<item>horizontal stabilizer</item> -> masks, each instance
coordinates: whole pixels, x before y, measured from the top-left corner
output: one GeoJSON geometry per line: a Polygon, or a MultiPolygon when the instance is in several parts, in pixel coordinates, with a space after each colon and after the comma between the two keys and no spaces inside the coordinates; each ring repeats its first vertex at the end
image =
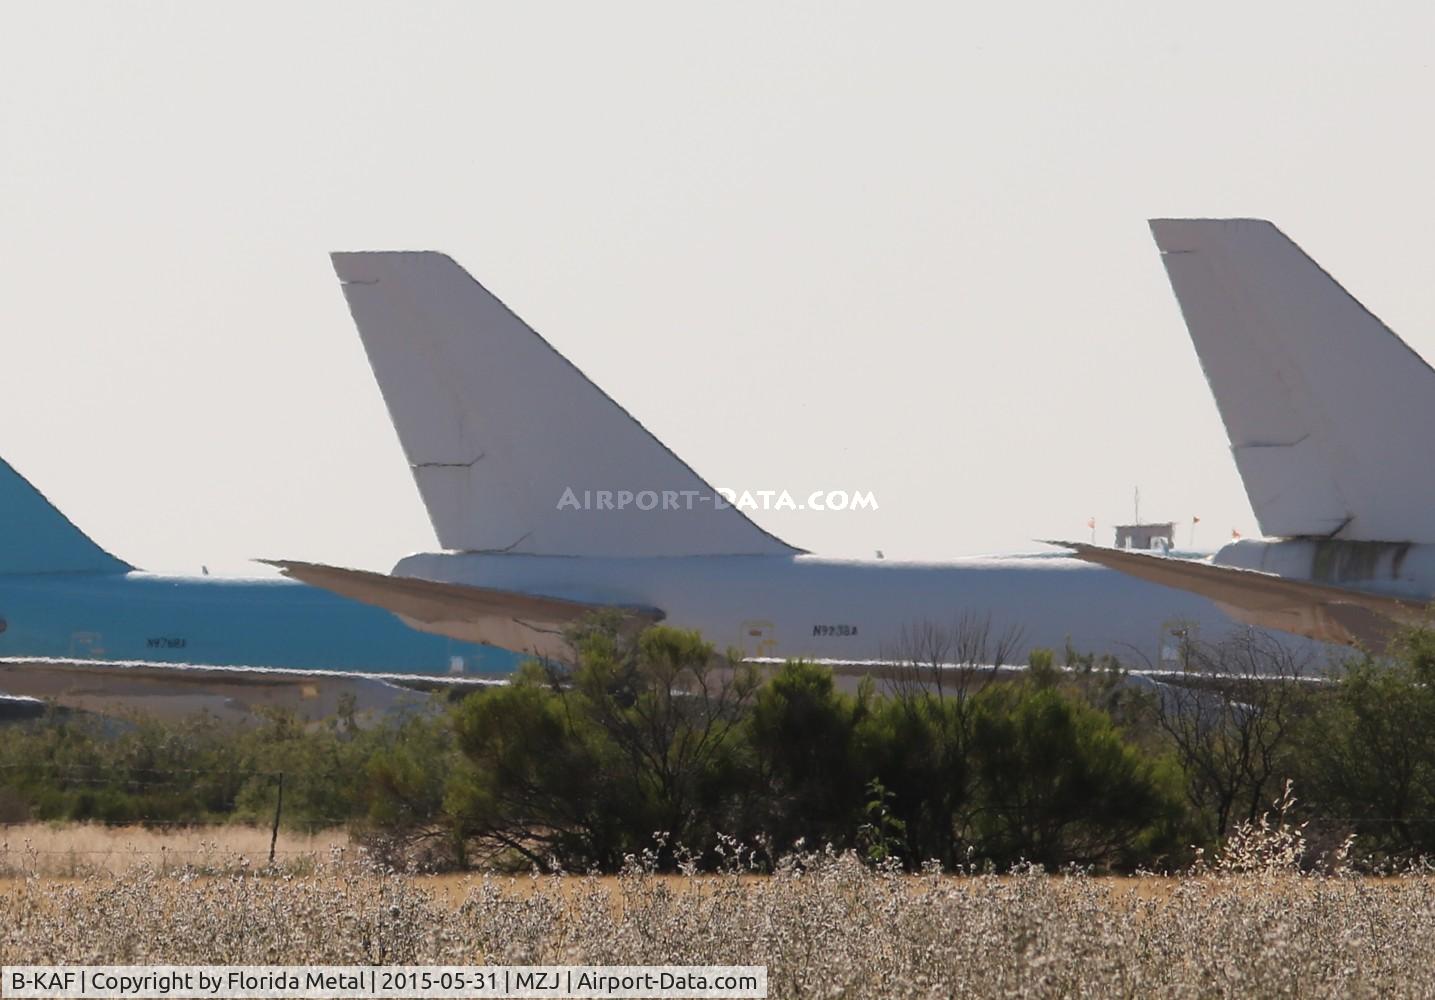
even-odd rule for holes
{"type": "Polygon", "coordinates": [[[664,619],[664,613],[658,609],[604,606],[476,586],[434,581],[288,560],[260,560],[281,570],[286,576],[360,602],[384,608],[423,630],[545,658],[568,659],[573,655],[564,633],[595,613],[618,611],[635,631],[664,619]]]}
{"type": "Polygon", "coordinates": [[[1050,541],[1045,543],[1073,550],[1077,558],[1126,573],[1142,580],[1198,594],[1224,606],[1254,615],[1298,613],[1310,608],[1320,611],[1332,633],[1321,639],[1382,649],[1396,627],[1425,622],[1428,609],[1420,603],[1308,581],[1295,580],[1259,571],[1068,541],[1050,541]]]}
{"type": "Polygon", "coordinates": [[[480,685],[494,682],[486,679],[370,674],[333,671],[147,662],[0,657],[0,691],[76,710],[122,716],[135,711],[151,717],[189,718],[199,711],[241,722],[253,712],[266,708],[282,708],[312,722],[332,717],[349,705],[365,715],[407,710],[423,702],[414,692],[431,690],[444,685],[480,685]]]}

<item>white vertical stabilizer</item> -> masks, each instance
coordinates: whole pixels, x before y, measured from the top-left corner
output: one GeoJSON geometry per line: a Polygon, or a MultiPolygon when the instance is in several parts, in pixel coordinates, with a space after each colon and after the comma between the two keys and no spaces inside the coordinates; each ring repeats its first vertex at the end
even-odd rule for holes
{"type": "Polygon", "coordinates": [[[1431,436],[1435,423],[1435,371],[1271,223],[1261,220],[1152,220],[1151,228],[1229,436],[1234,457],[1262,532],[1269,537],[1326,536],[1349,540],[1435,542],[1435,461],[1431,461],[1431,436]]]}
{"type": "Polygon", "coordinates": [[[756,526],[740,510],[724,505],[707,483],[451,259],[435,252],[334,253],[333,262],[372,366],[441,545],[448,550],[577,556],[669,556],[734,554],[788,554],[798,551],[756,526]]]}

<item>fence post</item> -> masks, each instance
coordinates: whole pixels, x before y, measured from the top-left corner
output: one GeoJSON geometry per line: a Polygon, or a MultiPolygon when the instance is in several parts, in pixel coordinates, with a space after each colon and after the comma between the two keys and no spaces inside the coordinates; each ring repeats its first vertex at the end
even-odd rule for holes
{"type": "Polygon", "coordinates": [[[284,782],[284,772],[279,772],[277,776],[277,789],[276,806],[272,829],[269,856],[269,865],[273,865],[275,860],[277,840],[282,809],[284,782]]]}

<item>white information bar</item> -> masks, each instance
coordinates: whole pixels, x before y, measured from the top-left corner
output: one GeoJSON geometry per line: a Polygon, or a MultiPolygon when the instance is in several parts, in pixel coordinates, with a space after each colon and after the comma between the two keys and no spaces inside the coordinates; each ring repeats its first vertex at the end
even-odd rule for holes
{"type": "Polygon", "coordinates": [[[5,998],[273,998],[356,1000],[363,998],[674,998],[767,998],[767,966],[113,966],[7,966],[0,970],[0,990],[5,998]]]}

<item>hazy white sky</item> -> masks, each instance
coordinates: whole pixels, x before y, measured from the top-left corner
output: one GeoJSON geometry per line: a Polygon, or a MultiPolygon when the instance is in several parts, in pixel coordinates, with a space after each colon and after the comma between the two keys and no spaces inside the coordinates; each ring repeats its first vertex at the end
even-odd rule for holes
{"type": "Polygon", "coordinates": [[[106,547],[146,568],[243,570],[252,556],[291,556],[380,569],[435,542],[329,266],[330,249],[435,248],[451,253],[716,486],[874,491],[880,512],[757,515],[766,528],[823,554],[932,557],[1029,548],[1032,537],[1083,536],[1093,514],[1105,542],[1141,484],[1143,516],[1201,520],[1198,545],[1256,531],[1220,425],[1144,221],[1154,215],[1270,217],[1425,356],[1435,355],[1432,10],[1426,3],[744,4],[83,4],[6,2],[0,45],[0,307],[3,317],[0,453],[106,547]]]}

